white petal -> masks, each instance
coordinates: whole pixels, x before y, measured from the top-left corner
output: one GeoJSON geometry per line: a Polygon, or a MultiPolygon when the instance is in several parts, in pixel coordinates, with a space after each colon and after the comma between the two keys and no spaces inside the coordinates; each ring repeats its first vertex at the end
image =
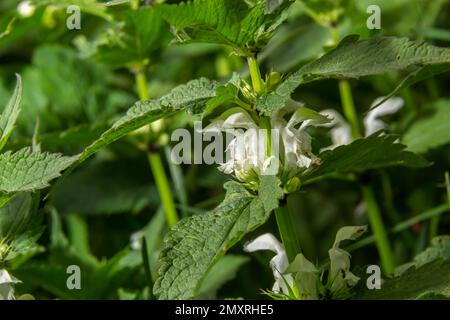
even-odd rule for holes
{"type": "MultiPolygon", "coordinates": [[[[404,103],[403,99],[399,97],[394,97],[389,99],[374,109],[368,112],[367,116],[364,119],[365,131],[366,137],[376,132],[385,128],[385,123],[377,118],[394,113],[403,107],[404,103]]],[[[385,98],[384,97],[380,97],[373,102],[372,107],[385,98]]]]}
{"type": "Polygon", "coordinates": [[[264,250],[269,250],[277,254],[282,253],[285,251],[283,246],[272,234],[268,233],[266,233],[256,238],[252,241],[244,245],[244,251],[248,252],[252,252],[264,250]]]}
{"type": "Polygon", "coordinates": [[[270,265],[273,271],[275,282],[273,286],[272,290],[276,292],[282,292],[286,294],[289,294],[288,286],[292,287],[293,283],[293,279],[292,274],[283,274],[288,266],[287,257],[285,253],[282,255],[277,255],[270,261],[270,265]]]}
{"type": "Polygon", "coordinates": [[[273,271],[275,283],[272,290],[279,292],[280,290],[286,294],[288,293],[288,291],[285,282],[286,280],[291,287],[294,280],[291,275],[282,275],[287,268],[289,264],[286,252],[282,244],[270,233],[266,233],[258,237],[249,243],[244,246],[244,251],[249,252],[264,250],[269,250],[277,254],[270,260],[270,265],[273,271]]]}
{"type": "Polygon", "coordinates": [[[280,167],[279,160],[278,158],[274,156],[271,156],[265,160],[263,164],[262,171],[262,175],[274,175],[278,174],[279,168],[280,167]]]}
{"type": "Polygon", "coordinates": [[[217,120],[219,121],[214,121],[210,124],[201,130],[201,132],[219,132],[223,131],[223,125],[224,121],[222,120],[217,120]]]}
{"type": "Polygon", "coordinates": [[[322,114],[331,117],[332,119],[331,123],[320,125],[326,127],[333,127],[330,131],[331,138],[332,142],[331,146],[325,149],[333,149],[339,146],[348,144],[352,142],[351,129],[349,125],[340,114],[336,111],[332,109],[327,109],[320,112],[322,114]]]}
{"type": "Polygon", "coordinates": [[[319,126],[328,127],[333,127],[337,125],[342,126],[340,125],[347,124],[346,122],[340,113],[333,109],[326,109],[321,111],[320,110],[320,114],[325,115],[323,116],[327,116],[332,119],[331,120],[329,123],[322,124],[319,126]]]}
{"type": "Polygon", "coordinates": [[[345,125],[335,127],[330,130],[331,137],[333,145],[333,148],[338,147],[336,146],[346,145],[352,142],[351,127],[347,124],[343,124],[345,125]]]}
{"type": "Polygon", "coordinates": [[[223,128],[227,129],[240,128],[248,129],[253,128],[258,128],[258,127],[251,117],[247,112],[238,112],[231,115],[225,120],[223,124],[223,128]]]}
{"type": "Polygon", "coordinates": [[[234,160],[233,162],[232,160],[225,163],[219,165],[218,169],[224,173],[227,174],[232,174],[234,170],[234,160]]]}
{"type": "Polygon", "coordinates": [[[20,283],[21,281],[10,275],[5,269],[1,269],[0,272],[0,300],[10,300],[14,299],[14,289],[13,285],[17,283],[20,283]]]}
{"type": "Polygon", "coordinates": [[[291,118],[288,122],[287,127],[292,128],[296,128],[297,124],[301,123],[299,129],[302,130],[309,126],[325,124],[330,122],[330,118],[328,116],[308,108],[302,107],[303,108],[298,108],[298,110],[292,114],[291,118]]]}
{"type": "Polygon", "coordinates": [[[298,158],[297,162],[297,166],[300,168],[307,168],[311,165],[312,161],[312,159],[307,157],[303,155],[302,155],[298,158]]]}
{"type": "MultiPolygon", "coordinates": [[[[404,102],[403,98],[399,97],[392,97],[387,100],[383,103],[374,109],[368,112],[367,116],[376,117],[392,114],[396,112],[402,108],[404,104],[404,102]]],[[[373,103],[371,107],[375,106],[376,105],[384,99],[386,98],[384,97],[378,97],[373,103]]]]}
{"type": "Polygon", "coordinates": [[[280,272],[284,272],[288,265],[288,261],[286,253],[284,248],[282,244],[270,233],[266,233],[258,237],[244,246],[244,251],[248,252],[252,252],[264,250],[269,250],[277,254],[271,261],[271,267],[279,271],[280,272]]]}

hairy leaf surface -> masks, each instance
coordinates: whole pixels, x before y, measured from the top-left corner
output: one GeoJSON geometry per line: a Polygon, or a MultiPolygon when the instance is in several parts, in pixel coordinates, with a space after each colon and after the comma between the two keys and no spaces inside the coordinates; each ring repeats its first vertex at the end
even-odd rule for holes
{"type": "Polygon", "coordinates": [[[17,119],[20,112],[20,107],[22,95],[22,81],[20,76],[16,74],[17,80],[16,86],[14,92],[5,108],[0,116],[0,150],[2,150],[6,143],[14,128],[17,119]]]}
{"type": "Polygon", "coordinates": [[[154,288],[155,294],[161,299],[187,299],[193,297],[210,269],[225,253],[229,249],[247,233],[255,229],[267,221],[271,213],[278,205],[278,201],[283,194],[280,185],[280,181],[274,176],[262,176],[259,196],[253,195],[237,182],[229,182],[224,185],[227,190],[226,198],[217,208],[205,214],[194,215],[181,221],[167,235],[161,257],[161,267],[159,271],[159,276],[154,288]]]}
{"type": "Polygon", "coordinates": [[[111,36],[105,35],[105,39],[101,45],[97,47],[97,59],[112,66],[121,66],[131,62],[140,63],[151,56],[154,57],[155,52],[161,49],[168,41],[170,35],[167,24],[160,17],[156,15],[154,11],[150,6],[139,10],[133,10],[125,11],[121,20],[124,24],[113,30],[115,36],[111,38],[111,36]]]}
{"type": "Polygon", "coordinates": [[[211,81],[205,78],[200,78],[174,88],[170,93],[157,100],[142,101],[138,102],[128,110],[127,114],[118,120],[110,129],[103,133],[100,137],[84,150],[76,164],[77,165],[84,161],[97,151],[131,132],[159,119],[172,115],[182,110],[196,113],[204,107],[208,100],[215,95],[215,90],[218,85],[216,81],[211,81]]]}
{"type": "Polygon", "coordinates": [[[183,2],[177,5],[170,5],[164,4],[155,6],[158,13],[172,25],[175,29],[177,40],[181,42],[202,42],[223,44],[231,46],[236,49],[243,55],[249,55],[265,44],[280,21],[278,14],[290,4],[290,1],[285,0],[267,4],[262,1],[258,1],[250,6],[246,1],[238,0],[194,0],[187,3],[183,2]]]}
{"type": "Polygon", "coordinates": [[[16,152],[9,151],[0,155],[0,191],[6,193],[33,191],[47,187],[52,179],[60,176],[61,171],[69,167],[77,158],[77,156],[71,157],[62,156],[61,154],[54,154],[42,152],[34,152],[29,148],[23,148],[16,152]]]}
{"type": "Polygon", "coordinates": [[[380,290],[369,290],[366,288],[362,288],[356,297],[357,299],[370,300],[382,300],[391,299],[396,300],[425,298],[424,295],[432,293],[437,295],[450,296],[449,290],[450,286],[450,260],[441,260],[439,259],[418,268],[412,267],[399,276],[391,279],[385,279],[380,290]]]}
{"type": "Polygon", "coordinates": [[[352,35],[343,39],[337,47],[319,59],[306,65],[290,76],[272,92],[263,94],[257,102],[257,107],[263,114],[270,115],[275,111],[284,106],[291,94],[299,85],[313,81],[332,78],[357,78],[363,76],[382,74],[388,71],[394,71],[403,70],[413,66],[429,66],[450,63],[450,49],[436,47],[424,42],[414,41],[405,38],[385,37],[377,37],[366,40],[358,40],[359,36],[352,35]]]}
{"type": "Polygon", "coordinates": [[[395,165],[399,165],[413,167],[421,167],[429,165],[427,161],[421,157],[411,152],[405,150],[406,146],[395,142],[397,138],[391,135],[383,135],[380,131],[366,138],[358,139],[347,145],[340,146],[332,150],[328,150],[323,152],[319,155],[320,163],[312,166],[302,176],[303,182],[309,181],[327,175],[338,172],[360,172],[365,170],[385,167],[395,165]]]}

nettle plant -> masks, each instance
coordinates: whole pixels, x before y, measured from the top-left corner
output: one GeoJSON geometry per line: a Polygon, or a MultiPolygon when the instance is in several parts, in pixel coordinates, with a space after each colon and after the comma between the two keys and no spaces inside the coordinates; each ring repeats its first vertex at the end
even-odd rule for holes
{"type": "MultiPolygon", "coordinates": [[[[22,262],[40,250],[36,242],[43,232],[42,216],[38,210],[40,199],[39,190],[49,187],[50,181],[60,176],[62,171],[66,169],[76,161],[77,156],[70,157],[41,151],[37,134],[34,135],[32,146],[23,148],[15,152],[9,151],[3,152],[0,156],[0,274],[0,300],[14,298],[14,284],[21,282],[8,272],[9,268],[22,262]]],[[[13,94],[0,117],[0,150],[5,146],[13,130],[21,109],[22,85],[21,77],[17,74],[17,83],[13,94]]],[[[28,299],[28,295],[24,295],[18,298],[28,299]]]]}
{"type": "MultiPolygon", "coordinates": [[[[251,84],[236,75],[227,83],[199,79],[174,89],[171,94],[157,101],[140,102],[131,110],[139,110],[140,114],[167,114],[183,109],[202,114],[210,129],[223,130],[242,129],[231,143],[241,144],[236,152],[231,151],[231,159],[219,167],[222,171],[231,174],[234,179],[224,185],[226,192],[225,199],[215,210],[181,220],[167,235],[160,258],[161,265],[158,278],[154,286],[154,292],[159,299],[182,299],[195,297],[205,278],[224,254],[247,234],[262,226],[274,212],[283,244],[266,235],[246,245],[246,251],[268,249],[278,253],[272,261],[276,283],[271,296],[278,298],[346,298],[351,296],[351,289],[360,279],[350,272],[349,254],[338,246],[344,239],[354,239],[365,230],[365,226],[345,227],[338,232],[335,243],[330,251],[330,266],[321,271],[301,254],[301,247],[292,228],[293,214],[286,205],[286,199],[290,194],[317,180],[340,174],[358,174],[366,170],[396,165],[415,167],[427,166],[428,162],[418,155],[406,150],[406,146],[396,142],[397,137],[378,131],[363,139],[351,100],[349,82],[341,82],[340,88],[344,98],[344,110],[352,130],[353,142],[314,155],[311,150],[311,138],[305,129],[312,125],[326,125],[331,119],[292,100],[290,96],[297,87],[315,81],[332,78],[345,79],[380,74],[390,71],[414,69],[398,88],[405,87],[423,78],[447,70],[450,57],[450,50],[403,38],[379,37],[361,41],[358,36],[348,36],[320,58],[305,65],[291,75],[283,76],[273,72],[261,76],[257,57],[283,20],[291,1],[252,1],[199,0],[177,5],[156,5],[153,9],[171,24],[177,42],[204,42],[222,44],[232,47],[234,53],[248,60],[251,84]],[[277,129],[277,140],[267,136],[262,139],[250,129],[277,129]],[[267,174],[274,156],[279,165],[277,174],[267,174]],[[271,155],[272,143],[278,143],[280,152],[276,155],[271,155]],[[265,158],[256,156],[262,148],[265,158]],[[327,281],[322,283],[324,273],[328,274],[327,281]]],[[[369,202],[369,219],[376,238],[384,271],[388,274],[394,273],[392,254],[370,186],[364,185],[363,192],[369,202]]],[[[329,26],[339,16],[333,9],[322,14],[322,20],[329,26]]],[[[373,106],[374,110],[388,102],[387,98],[373,106]]]]}
{"type": "MultiPolygon", "coordinates": [[[[450,50],[403,38],[377,36],[367,40],[353,34],[340,40],[336,25],[343,13],[341,6],[345,1],[302,1],[310,15],[333,35],[334,43],[325,54],[288,75],[271,72],[261,74],[257,55],[267,46],[287,16],[287,10],[294,1],[282,0],[195,0],[177,5],[156,3],[140,9],[137,1],[131,1],[133,8],[125,12],[118,23],[101,8],[101,15],[113,24],[95,43],[85,47],[95,58],[112,67],[125,67],[135,75],[140,100],[96,140],[74,158],[40,152],[39,145],[0,155],[2,204],[13,201],[25,221],[35,221],[37,192],[66,168],[65,177],[98,151],[125,136],[132,137],[147,154],[170,231],[166,235],[158,263],[159,273],[152,290],[158,299],[187,299],[199,297],[208,276],[220,271],[225,254],[248,234],[265,224],[274,212],[281,242],[268,232],[244,245],[244,251],[270,250],[276,253],[270,264],[276,283],[266,294],[275,299],[330,299],[385,297],[414,298],[424,294],[443,294],[449,279],[448,237],[437,238],[430,248],[402,270],[396,272],[392,252],[372,188],[361,178],[364,172],[389,166],[424,167],[431,163],[397,141],[399,137],[383,133],[383,124],[377,117],[394,112],[400,107],[392,97],[398,91],[426,78],[448,70],[450,61],[450,50]],[[358,275],[350,270],[350,254],[341,247],[343,241],[354,240],[367,230],[367,226],[350,226],[339,229],[329,252],[329,261],[321,266],[311,262],[302,253],[302,248],[293,226],[295,214],[287,204],[289,196],[300,191],[308,192],[307,186],[317,181],[334,177],[344,177],[359,184],[368,207],[368,217],[385,275],[394,277],[383,282],[382,290],[368,291],[358,275]],[[160,120],[185,112],[201,116],[207,132],[223,133],[229,132],[235,137],[227,147],[230,158],[219,166],[219,170],[230,175],[230,180],[223,185],[226,192],[223,202],[211,211],[184,218],[179,221],[158,149],[167,123],[160,120]],[[150,99],[145,72],[151,63],[156,63],[169,38],[164,20],[171,26],[175,42],[184,43],[201,42],[227,46],[234,54],[247,61],[249,76],[235,74],[227,81],[196,79],[174,88],[159,99],[150,99]],[[375,102],[365,118],[363,131],[354,106],[348,79],[384,74],[389,71],[408,71],[408,75],[389,96],[375,102]],[[338,79],[345,117],[326,110],[318,111],[290,98],[292,93],[306,84],[327,79],[338,79]],[[319,153],[314,153],[309,128],[318,126],[330,128],[335,143],[319,153]],[[425,278],[423,274],[435,274],[434,279],[425,278]],[[257,134],[261,128],[266,134],[257,134]]],[[[0,260],[2,264],[29,244],[34,245],[41,229],[9,222],[10,205],[7,212],[0,215],[0,260]],[[25,243],[20,241],[22,234],[27,234],[25,243]]],[[[1,147],[7,139],[19,112],[20,80],[16,92],[0,118],[1,147]]],[[[98,276],[110,266],[94,264],[98,276]]],[[[9,289],[17,279],[9,278],[9,289]]]]}

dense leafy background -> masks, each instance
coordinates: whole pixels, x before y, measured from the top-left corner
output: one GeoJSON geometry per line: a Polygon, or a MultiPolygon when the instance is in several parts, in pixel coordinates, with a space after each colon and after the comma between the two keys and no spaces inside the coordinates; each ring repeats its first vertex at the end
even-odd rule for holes
{"type": "MultiPolygon", "coordinates": [[[[15,88],[15,73],[22,74],[23,94],[20,116],[0,158],[1,193],[22,193],[0,210],[0,236],[9,231],[11,216],[15,214],[28,224],[33,217],[29,235],[21,228],[15,231],[18,236],[17,255],[23,250],[28,253],[7,266],[23,283],[18,286],[18,293],[31,293],[37,298],[98,298],[149,299],[160,267],[179,272],[163,258],[173,253],[163,249],[162,263],[158,258],[167,229],[155,185],[141,142],[148,138],[146,132],[132,132],[144,124],[168,116],[165,133],[180,126],[193,131],[192,124],[220,83],[206,79],[228,80],[235,71],[245,78],[248,74],[245,61],[234,54],[257,53],[263,72],[276,71],[286,74],[287,87],[279,87],[276,94],[263,95],[257,103],[258,109],[269,115],[290,96],[318,111],[332,108],[342,113],[337,80],[323,78],[342,76],[352,78],[370,74],[377,75],[350,81],[357,110],[362,119],[376,98],[389,95],[405,79],[410,82],[395,93],[405,100],[405,105],[397,114],[384,117],[390,136],[374,136],[323,154],[323,162],[303,174],[304,189],[289,199],[288,205],[298,213],[295,224],[304,255],[312,262],[324,262],[340,226],[367,224],[367,211],[363,205],[360,184],[373,185],[388,230],[397,265],[407,263],[427,248],[435,235],[450,233],[449,203],[444,176],[450,167],[450,73],[440,73],[448,69],[449,56],[422,45],[421,40],[442,47],[450,46],[450,0],[295,1],[281,27],[277,25],[276,10],[261,6],[249,11],[243,0],[196,1],[183,7],[204,6],[188,19],[178,12],[187,8],[158,4],[155,12],[148,8],[135,12],[126,4],[108,8],[98,7],[95,1],[78,1],[83,11],[81,30],[67,31],[65,7],[62,1],[41,1],[34,14],[27,18],[18,16],[16,8],[20,1],[4,0],[0,3],[0,35],[16,15],[10,34],[0,38],[0,106],[6,106],[15,88]],[[81,265],[85,288],[79,292],[66,289],[66,267],[71,264],[81,265]],[[146,66],[151,101],[140,103],[133,76],[142,67],[146,66]],[[382,30],[368,30],[365,26],[368,4],[378,4],[382,10],[382,30]],[[20,162],[24,167],[8,167],[8,161],[29,154],[34,135],[40,143],[41,152],[32,155],[45,161],[20,162]],[[391,55],[415,59],[413,69],[399,64],[390,66],[391,72],[373,70],[391,55]],[[335,19],[339,36],[346,39],[337,50],[330,51],[333,38],[326,19],[335,19]],[[145,236],[146,245],[139,250],[130,245],[130,236],[138,231],[145,236]],[[428,60],[419,54],[432,52],[439,70],[420,69],[428,60]],[[72,171],[50,189],[47,183],[74,162],[72,171]],[[384,149],[376,158],[364,159],[364,149],[370,145],[384,149]],[[229,8],[231,24],[216,24],[222,6],[229,8]],[[378,54],[354,60],[358,52],[379,45],[378,54]],[[415,84],[416,72],[427,72],[433,76],[415,84]],[[381,46],[377,36],[402,37],[381,46]],[[305,4],[318,11],[319,18],[306,14],[305,4]],[[342,162],[339,153],[352,153],[354,158],[342,162]],[[426,213],[443,206],[432,219],[426,213]],[[340,54],[340,64],[336,67],[332,56],[340,54]],[[394,162],[408,167],[385,168],[394,162]],[[173,43],[173,31],[183,45],[173,43]],[[346,45],[358,42],[358,46],[347,51],[346,45]],[[17,180],[10,178],[11,170],[17,170],[17,180]],[[41,194],[31,196],[29,192],[42,188],[41,194]],[[344,38],[357,33],[361,38],[344,38]],[[391,145],[398,138],[403,145],[391,145]],[[171,31],[165,19],[175,26],[171,31]],[[84,151],[79,158],[69,157],[84,151]],[[199,25],[210,27],[206,33],[199,25]]],[[[229,183],[226,204],[215,208],[225,197],[223,183],[229,179],[213,166],[200,165],[167,166],[179,214],[189,218],[181,224],[194,224],[204,244],[214,247],[216,253],[197,265],[188,260],[201,255],[200,251],[181,251],[178,264],[196,277],[177,280],[177,286],[162,292],[170,273],[155,283],[155,288],[164,298],[190,297],[196,284],[190,282],[217,261],[195,292],[199,298],[264,298],[260,290],[272,288],[273,278],[268,264],[273,255],[262,251],[251,255],[242,252],[243,244],[263,233],[277,230],[275,219],[270,214],[272,204],[261,201],[278,201],[275,182],[267,192],[273,198],[262,199],[229,183]],[[227,213],[226,205],[229,201],[241,209],[227,213]],[[256,213],[251,224],[244,220],[249,211],[256,213]],[[222,255],[232,244],[236,244],[227,255],[222,255]],[[198,224],[196,214],[206,215],[198,224]]],[[[438,273],[448,278],[448,261],[430,260],[428,265],[414,266],[387,284],[390,289],[408,282],[429,282],[433,288],[442,285],[424,277],[425,273],[438,273]]],[[[363,238],[352,254],[352,265],[378,264],[374,243],[363,238]]],[[[314,154],[330,144],[328,129],[311,128],[314,154]]],[[[392,298],[413,298],[420,288],[411,287],[408,292],[400,292],[392,298]]],[[[175,247],[186,240],[181,233],[172,238],[175,247]]],[[[159,149],[165,159],[164,145],[159,149]]]]}

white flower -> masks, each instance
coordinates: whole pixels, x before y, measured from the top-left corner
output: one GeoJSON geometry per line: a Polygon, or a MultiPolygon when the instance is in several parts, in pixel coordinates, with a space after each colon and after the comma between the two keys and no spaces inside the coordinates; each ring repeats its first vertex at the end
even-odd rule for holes
{"type": "MultiPolygon", "coordinates": [[[[387,100],[379,106],[372,110],[368,112],[367,116],[364,119],[365,131],[365,135],[368,136],[380,130],[385,129],[386,125],[384,122],[378,119],[379,117],[395,113],[403,107],[404,103],[403,99],[400,97],[394,97],[387,100]]],[[[376,99],[373,103],[371,107],[375,106],[382,101],[385,97],[381,97],[376,99]]]]}
{"type": "Polygon", "coordinates": [[[334,148],[341,145],[345,145],[351,143],[352,139],[351,129],[348,123],[344,119],[341,114],[333,109],[327,109],[320,112],[321,114],[329,116],[333,120],[329,124],[323,125],[331,128],[330,133],[332,142],[332,146],[326,149],[334,148]]]}
{"type": "Polygon", "coordinates": [[[289,264],[287,256],[285,249],[281,243],[270,233],[266,233],[258,237],[244,246],[244,251],[249,252],[253,252],[263,250],[269,250],[277,254],[270,260],[270,265],[273,271],[275,282],[272,289],[275,292],[281,292],[288,295],[289,291],[287,285],[292,287],[293,283],[293,278],[291,274],[287,274],[283,275],[289,264]]]}
{"type": "Polygon", "coordinates": [[[142,243],[144,235],[144,231],[142,230],[138,231],[137,231],[131,234],[130,239],[130,246],[132,250],[138,251],[142,249],[142,243]]]}
{"type": "MultiPolygon", "coordinates": [[[[369,111],[363,120],[365,129],[365,136],[368,136],[380,130],[384,129],[386,125],[379,117],[395,113],[396,112],[403,107],[404,102],[402,98],[398,97],[389,98],[389,99],[374,109],[369,111]]],[[[341,145],[345,145],[351,143],[353,139],[350,126],[338,112],[331,109],[320,111],[321,114],[329,116],[334,119],[330,123],[323,125],[331,127],[330,133],[333,145],[326,149],[331,149],[341,145]]],[[[372,103],[371,107],[375,106],[385,98],[383,97],[379,97],[372,103]]]]}
{"type": "Polygon", "coordinates": [[[20,2],[17,8],[18,13],[23,17],[27,18],[28,17],[32,16],[34,13],[36,8],[32,3],[31,1],[24,1],[20,2]]]}
{"type": "Polygon", "coordinates": [[[223,120],[217,120],[205,128],[204,132],[219,131],[230,133],[234,137],[228,145],[226,150],[229,157],[227,161],[219,166],[219,170],[229,174],[234,174],[237,179],[243,182],[250,182],[255,180],[258,175],[269,174],[277,174],[281,165],[284,178],[290,178],[303,169],[308,168],[315,158],[311,151],[311,138],[304,128],[311,125],[325,123],[329,119],[291,100],[288,106],[277,111],[270,119],[270,131],[262,129],[248,112],[243,109],[228,116],[223,120]],[[271,144],[271,151],[267,149],[271,144]]]}
{"type": "Polygon", "coordinates": [[[14,298],[14,284],[19,283],[21,281],[17,279],[11,275],[4,269],[0,269],[0,300],[13,300],[14,298]]]}

